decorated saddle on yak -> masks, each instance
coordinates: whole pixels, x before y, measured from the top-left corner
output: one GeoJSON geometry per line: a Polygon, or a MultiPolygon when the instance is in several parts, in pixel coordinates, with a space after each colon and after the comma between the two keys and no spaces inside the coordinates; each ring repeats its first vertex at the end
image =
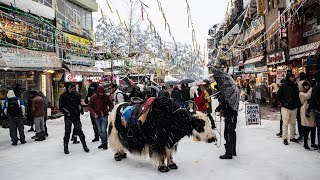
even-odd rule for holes
{"type": "Polygon", "coordinates": [[[143,125],[146,121],[149,111],[152,111],[152,105],[154,101],[156,98],[155,97],[151,97],[146,100],[145,101],[140,98],[136,97],[132,97],[134,98],[131,98],[129,103],[123,104],[122,104],[117,113],[121,115],[116,117],[121,117],[120,121],[119,122],[118,118],[115,123],[117,124],[121,122],[122,127],[121,128],[122,130],[118,132],[122,134],[123,132],[122,137],[127,136],[122,140],[126,139],[125,144],[129,146],[134,146],[132,149],[138,148],[136,146],[143,147],[146,142],[146,138],[144,133],[144,129],[143,125]]]}

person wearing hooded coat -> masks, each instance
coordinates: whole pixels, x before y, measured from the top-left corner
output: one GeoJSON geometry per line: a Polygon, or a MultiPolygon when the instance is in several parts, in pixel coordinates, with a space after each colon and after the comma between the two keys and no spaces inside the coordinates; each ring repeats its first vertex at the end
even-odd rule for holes
{"type": "MultiPolygon", "coordinates": [[[[307,109],[305,114],[308,119],[310,116],[311,111],[313,111],[315,116],[316,126],[318,130],[317,139],[318,137],[318,147],[320,144],[320,135],[319,131],[320,127],[320,69],[319,69],[315,72],[314,76],[316,84],[315,85],[312,89],[311,98],[308,109],[307,109]]],[[[319,151],[320,153],[320,150],[319,151]]]]}
{"type": "Polygon", "coordinates": [[[290,127],[290,141],[294,142],[298,142],[299,140],[294,138],[294,134],[296,122],[297,112],[298,108],[301,106],[298,87],[295,83],[295,79],[293,74],[289,72],[286,76],[286,82],[280,87],[278,91],[277,96],[278,99],[281,104],[281,112],[283,123],[282,133],[283,141],[284,145],[288,145],[288,127],[290,127]]]}
{"type": "Polygon", "coordinates": [[[89,152],[89,150],[86,144],[85,137],[85,136],[82,130],[80,119],[80,113],[82,114],[84,113],[82,108],[80,95],[76,92],[76,88],[75,84],[71,83],[67,83],[66,86],[66,91],[60,96],[59,103],[59,107],[60,111],[64,113],[65,128],[64,143],[64,152],[65,154],[69,154],[68,144],[69,142],[71,131],[71,127],[73,123],[74,127],[74,132],[73,130],[74,135],[78,135],[83,146],[83,148],[85,152],[89,152]]]}
{"type": "MultiPolygon", "coordinates": [[[[225,121],[224,138],[226,142],[225,147],[226,151],[224,155],[222,155],[218,158],[223,159],[232,159],[234,158],[232,157],[237,155],[236,150],[236,138],[237,140],[236,133],[236,129],[237,121],[238,111],[233,110],[222,95],[221,94],[218,98],[219,104],[215,111],[221,113],[220,117],[221,116],[225,117],[225,121]]],[[[220,91],[218,86],[216,86],[216,88],[219,92],[220,91]]]]}
{"type": "MultiPolygon", "coordinates": [[[[99,85],[98,84],[93,82],[93,83],[90,84],[88,89],[88,93],[85,99],[85,103],[88,104],[90,100],[90,99],[96,92],[99,85]]],[[[93,114],[90,114],[91,122],[93,127],[94,133],[94,139],[91,141],[94,142],[99,141],[99,132],[96,124],[95,119],[92,115],[93,114]]]]}
{"type": "Polygon", "coordinates": [[[11,137],[12,145],[17,145],[18,140],[19,140],[17,136],[17,129],[19,132],[21,145],[26,143],[25,139],[24,130],[23,120],[22,119],[24,115],[25,117],[25,107],[24,103],[20,98],[15,96],[15,94],[13,90],[9,90],[6,97],[3,108],[3,112],[7,115],[9,123],[10,137],[11,137]],[[16,109],[13,108],[16,107],[16,109]]]}
{"type": "Polygon", "coordinates": [[[103,86],[99,86],[96,93],[91,97],[88,105],[88,109],[90,113],[95,119],[96,124],[99,131],[99,133],[102,143],[98,148],[100,149],[103,148],[104,150],[108,149],[108,145],[106,129],[107,129],[108,121],[108,116],[109,112],[113,109],[113,103],[111,100],[110,96],[106,94],[103,86]]]}

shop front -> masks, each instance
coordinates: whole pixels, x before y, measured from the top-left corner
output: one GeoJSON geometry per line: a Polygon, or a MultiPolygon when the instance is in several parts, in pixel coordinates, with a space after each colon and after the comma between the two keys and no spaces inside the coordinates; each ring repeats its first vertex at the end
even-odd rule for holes
{"type": "Polygon", "coordinates": [[[291,48],[289,52],[291,65],[292,65],[292,72],[296,75],[294,76],[298,77],[299,73],[304,72],[310,77],[308,78],[312,80],[314,71],[319,68],[319,51],[320,41],[319,41],[317,42],[316,42],[301,46],[295,48],[291,48]]]}
{"type": "Polygon", "coordinates": [[[268,75],[268,85],[272,84],[276,80],[278,84],[277,77],[276,71],[279,70],[287,69],[288,67],[289,66],[285,65],[286,60],[284,51],[279,52],[275,53],[268,55],[267,56],[268,75]]]}
{"type": "Polygon", "coordinates": [[[21,49],[8,47],[0,47],[0,99],[2,99],[6,96],[6,92],[10,89],[13,89],[16,84],[20,84],[23,92],[22,97],[24,101],[27,101],[27,91],[31,90],[35,90],[42,91],[47,97],[49,104],[51,105],[53,101],[52,88],[51,84],[52,80],[52,74],[57,71],[62,69],[61,62],[53,52],[49,52],[33,51],[25,49],[21,49]]]}

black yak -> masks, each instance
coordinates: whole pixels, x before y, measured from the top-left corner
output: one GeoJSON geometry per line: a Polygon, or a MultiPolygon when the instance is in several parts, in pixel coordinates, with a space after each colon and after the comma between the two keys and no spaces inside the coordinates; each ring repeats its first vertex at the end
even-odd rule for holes
{"type": "Polygon", "coordinates": [[[125,149],[134,154],[138,155],[147,156],[159,162],[158,170],[162,172],[167,172],[171,169],[176,169],[178,168],[172,158],[172,154],[176,150],[178,141],[186,136],[190,136],[192,135],[198,138],[199,140],[211,143],[216,141],[216,137],[212,128],[211,127],[211,123],[206,114],[196,111],[198,112],[191,113],[185,109],[180,109],[172,100],[162,97],[164,98],[155,98],[147,112],[146,119],[142,122],[140,118],[143,104],[135,104],[135,110],[132,114],[133,119],[124,122],[122,111],[127,107],[132,105],[129,103],[122,103],[115,106],[109,117],[110,121],[108,131],[108,136],[110,147],[116,152],[115,156],[115,160],[119,161],[126,157],[125,149]]]}

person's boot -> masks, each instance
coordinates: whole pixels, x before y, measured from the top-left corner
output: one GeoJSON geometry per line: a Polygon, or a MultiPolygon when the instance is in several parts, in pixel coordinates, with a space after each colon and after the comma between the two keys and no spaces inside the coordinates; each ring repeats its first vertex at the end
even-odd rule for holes
{"type": "Polygon", "coordinates": [[[105,144],[100,144],[102,145],[98,146],[98,149],[102,149],[104,145],[105,144]]]}
{"type": "Polygon", "coordinates": [[[83,148],[85,152],[89,152],[89,150],[86,144],[85,137],[85,135],[83,134],[81,135],[79,135],[80,140],[83,146],[83,148]]]}
{"type": "Polygon", "coordinates": [[[91,141],[94,142],[100,141],[99,140],[99,135],[97,134],[95,134],[95,138],[91,141]]]}
{"type": "Polygon", "coordinates": [[[65,154],[69,154],[68,143],[64,143],[64,152],[65,154]]]}
{"type": "Polygon", "coordinates": [[[79,144],[81,142],[77,140],[77,136],[74,136],[72,140],[73,140],[73,144],[79,144]]]}
{"type": "Polygon", "coordinates": [[[34,130],[34,128],[32,127],[27,131],[29,132],[33,132],[34,130]]]}
{"type": "Polygon", "coordinates": [[[37,138],[37,134],[36,134],[30,138],[35,139],[37,138]]]}
{"type": "Polygon", "coordinates": [[[103,150],[107,150],[108,148],[108,144],[104,144],[103,146],[103,150]]]}
{"type": "Polygon", "coordinates": [[[302,146],[306,149],[304,150],[311,151],[310,146],[309,148],[308,144],[304,144],[306,145],[302,146]]]}
{"type": "Polygon", "coordinates": [[[36,133],[36,137],[37,136],[35,140],[36,141],[43,141],[42,133],[36,133]]]}
{"type": "Polygon", "coordinates": [[[284,139],[283,143],[284,145],[288,145],[289,144],[287,139],[284,139]]]}
{"type": "Polygon", "coordinates": [[[277,135],[275,136],[282,137],[282,132],[280,132],[276,134],[277,135]]]}
{"type": "Polygon", "coordinates": [[[42,135],[43,140],[47,140],[46,139],[45,131],[42,131],[41,135],[42,135]]]}
{"type": "Polygon", "coordinates": [[[314,144],[311,144],[311,147],[316,149],[313,150],[318,150],[319,149],[318,145],[314,144]]]}
{"type": "Polygon", "coordinates": [[[289,140],[292,142],[299,143],[299,139],[293,138],[289,140]]]}
{"type": "Polygon", "coordinates": [[[225,154],[220,156],[219,158],[222,159],[232,159],[233,158],[230,152],[231,150],[231,149],[230,145],[225,145],[226,153],[225,154]]]}

